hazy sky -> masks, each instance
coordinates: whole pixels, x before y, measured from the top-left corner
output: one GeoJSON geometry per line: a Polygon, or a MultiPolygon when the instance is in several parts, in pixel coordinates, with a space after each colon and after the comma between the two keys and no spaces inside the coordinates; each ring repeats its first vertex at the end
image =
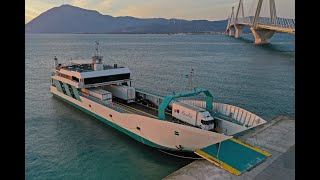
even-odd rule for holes
{"type": "MultiPolygon", "coordinates": [[[[25,23],[26,23],[51,8],[59,6],[63,4],[68,4],[86,9],[98,10],[101,14],[115,16],[129,16],[145,18],[159,17],[166,18],[173,18],[193,20],[196,19],[219,20],[226,19],[230,15],[232,6],[237,7],[239,0],[25,0],[26,4],[25,9],[25,23]]],[[[275,0],[277,8],[277,16],[286,17],[294,18],[295,11],[295,0],[275,0]]],[[[244,9],[245,13],[249,11],[252,13],[257,1],[258,0],[244,0],[245,4],[244,9]]],[[[269,0],[263,0],[267,3],[269,0]]]]}

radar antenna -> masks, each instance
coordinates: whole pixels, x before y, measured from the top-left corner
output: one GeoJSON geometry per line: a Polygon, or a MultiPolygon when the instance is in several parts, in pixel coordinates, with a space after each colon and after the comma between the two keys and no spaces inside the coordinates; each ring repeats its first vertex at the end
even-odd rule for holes
{"type": "Polygon", "coordinates": [[[187,78],[189,78],[189,82],[188,83],[190,87],[190,90],[193,90],[193,82],[194,70],[195,69],[191,68],[190,74],[186,75],[187,78]]]}
{"type": "Polygon", "coordinates": [[[95,43],[95,47],[96,53],[95,51],[95,56],[98,56],[99,54],[98,47],[99,49],[99,42],[95,41],[96,45],[95,43]]]}
{"type": "Polygon", "coordinates": [[[98,63],[102,63],[102,58],[104,57],[100,56],[99,55],[99,42],[97,41],[95,41],[95,52],[93,58],[92,56],[93,60],[93,64],[98,63]]]}

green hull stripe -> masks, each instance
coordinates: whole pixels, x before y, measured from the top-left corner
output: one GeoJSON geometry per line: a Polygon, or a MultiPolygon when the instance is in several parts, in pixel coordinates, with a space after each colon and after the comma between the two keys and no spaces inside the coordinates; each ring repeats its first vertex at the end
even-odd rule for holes
{"type": "Polygon", "coordinates": [[[81,102],[82,102],[78,93],[77,87],[76,89],[75,87],[71,85],[72,89],[73,89],[74,95],[78,101],[79,100],[81,102]]]}
{"type": "Polygon", "coordinates": [[[63,93],[62,88],[59,82],[60,81],[58,81],[54,79],[53,80],[53,81],[56,87],[59,92],[63,93]]]}
{"type": "MultiPolygon", "coordinates": [[[[177,149],[174,149],[162,146],[152,142],[142,137],[127,130],[113,123],[98,115],[78,105],[55,94],[52,94],[55,96],[70,104],[87,113],[98,119],[103,122],[120,131],[128,135],[138,141],[144,144],[161,149],[177,151],[177,149]]],[[[185,152],[187,151],[182,151],[185,152]]],[[[190,152],[189,150],[188,152],[190,152]]]]}
{"type": "Polygon", "coordinates": [[[63,84],[63,85],[66,92],[69,97],[72,97],[70,92],[69,87],[64,81],[63,84]]]}

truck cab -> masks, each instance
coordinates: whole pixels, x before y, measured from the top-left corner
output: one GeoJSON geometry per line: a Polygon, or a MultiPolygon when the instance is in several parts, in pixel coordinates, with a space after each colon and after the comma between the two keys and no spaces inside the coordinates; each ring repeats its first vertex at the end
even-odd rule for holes
{"type": "Polygon", "coordinates": [[[202,111],[204,112],[199,112],[197,121],[199,122],[197,123],[201,128],[202,129],[206,130],[210,130],[214,129],[214,119],[210,114],[208,111],[202,111]]]}
{"type": "Polygon", "coordinates": [[[210,130],[214,129],[214,119],[210,114],[209,112],[202,108],[183,103],[179,102],[174,102],[172,105],[172,117],[189,124],[200,128],[206,130],[210,130]]]}

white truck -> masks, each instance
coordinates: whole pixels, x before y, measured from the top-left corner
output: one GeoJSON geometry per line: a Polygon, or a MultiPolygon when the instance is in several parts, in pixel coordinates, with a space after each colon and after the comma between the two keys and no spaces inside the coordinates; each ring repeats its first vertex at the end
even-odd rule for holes
{"type": "Polygon", "coordinates": [[[135,88],[133,87],[122,85],[109,85],[104,87],[104,89],[111,92],[113,96],[123,100],[127,102],[128,103],[135,102],[136,95],[135,90],[135,88]]]}
{"type": "Polygon", "coordinates": [[[187,104],[179,102],[173,102],[172,105],[172,116],[177,119],[187,123],[205,130],[212,130],[214,127],[214,119],[210,114],[209,112],[199,107],[194,106],[187,104]]]}
{"type": "Polygon", "coordinates": [[[89,94],[89,95],[99,99],[100,100],[106,102],[112,102],[112,93],[108,91],[101,89],[87,89],[86,93],[89,94]]]}

